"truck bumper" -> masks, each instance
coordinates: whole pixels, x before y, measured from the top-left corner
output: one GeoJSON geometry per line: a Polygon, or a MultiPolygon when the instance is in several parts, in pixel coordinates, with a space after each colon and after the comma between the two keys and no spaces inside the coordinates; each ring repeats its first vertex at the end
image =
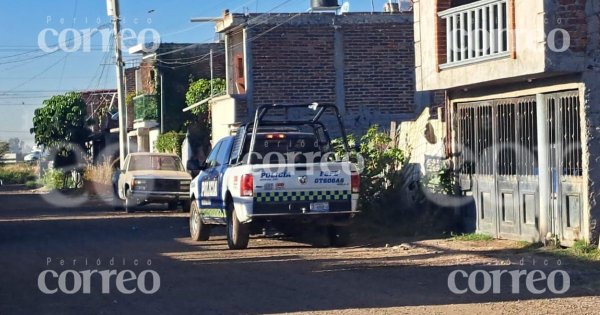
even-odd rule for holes
{"type": "Polygon", "coordinates": [[[133,191],[131,194],[132,197],[140,201],[151,203],[152,202],[162,202],[183,201],[190,200],[189,192],[164,192],[142,191],[133,191]]]}
{"type": "Polygon", "coordinates": [[[247,213],[247,222],[257,219],[277,219],[307,221],[328,221],[341,222],[348,221],[360,212],[352,209],[352,203],[348,200],[343,201],[329,201],[329,211],[310,211],[310,202],[292,202],[294,203],[284,202],[254,203],[251,212],[247,213]]]}

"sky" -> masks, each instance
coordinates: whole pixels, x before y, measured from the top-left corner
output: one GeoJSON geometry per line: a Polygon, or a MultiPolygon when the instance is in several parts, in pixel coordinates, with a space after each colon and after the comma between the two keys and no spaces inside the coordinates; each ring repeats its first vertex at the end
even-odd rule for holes
{"type": "MultiPolygon", "coordinates": [[[[106,14],[106,0],[0,0],[0,18],[2,29],[0,36],[0,141],[15,137],[22,139],[29,145],[33,145],[33,136],[28,132],[31,127],[34,110],[41,106],[43,100],[55,95],[73,91],[116,88],[113,42],[98,31],[91,33],[93,29],[110,28],[110,19],[106,14]],[[61,41],[65,49],[57,49],[61,41]],[[92,34],[86,39],[86,34],[92,34]]],[[[191,23],[190,17],[219,17],[226,8],[236,12],[299,12],[307,10],[311,0],[170,0],[120,0],[122,23],[122,29],[128,29],[131,37],[149,38],[153,29],[160,35],[161,42],[190,43],[213,42],[215,38],[214,23],[191,23]]],[[[350,11],[371,11],[371,0],[350,0],[350,11]]],[[[124,58],[128,66],[134,65],[136,57],[125,53],[124,58]]],[[[373,0],[376,11],[380,11],[387,0],[373,0]]],[[[125,41],[124,49],[137,43],[137,38],[125,41]]]]}

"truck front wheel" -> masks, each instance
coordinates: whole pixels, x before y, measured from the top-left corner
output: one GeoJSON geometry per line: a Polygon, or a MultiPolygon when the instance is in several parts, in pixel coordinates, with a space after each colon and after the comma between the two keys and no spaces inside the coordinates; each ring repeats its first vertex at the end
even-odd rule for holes
{"type": "Polygon", "coordinates": [[[250,233],[248,224],[244,224],[239,221],[236,214],[232,203],[229,203],[227,207],[227,241],[229,249],[233,249],[235,250],[242,249],[246,249],[248,245],[250,233]]]}
{"type": "Polygon", "coordinates": [[[189,223],[190,235],[192,240],[197,241],[208,241],[210,237],[210,226],[202,222],[200,210],[196,202],[193,199],[191,202],[191,207],[189,223]]]}

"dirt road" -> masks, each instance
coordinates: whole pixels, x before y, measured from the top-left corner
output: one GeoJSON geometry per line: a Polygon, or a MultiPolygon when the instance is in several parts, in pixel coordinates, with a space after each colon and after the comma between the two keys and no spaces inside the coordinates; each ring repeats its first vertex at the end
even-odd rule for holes
{"type": "MultiPolygon", "coordinates": [[[[217,231],[210,241],[199,243],[189,242],[187,220],[184,214],[166,211],[141,212],[129,215],[115,212],[97,200],[74,207],[58,206],[51,196],[24,192],[0,193],[0,314],[64,313],[131,314],[210,314],[233,313],[324,313],[363,314],[367,313],[466,314],[596,314],[600,304],[600,267],[596,264],[579,263],[550,256],[546,257],[517,250],[519,244],[506,241],[465,243],[441,239],[414,240],[398,239],[361,239],[348,248],[315,248],[303,243],[280,239],[253,238],[247,251],[227,251],[223,231],[217,231]],[[519,280],[520,293],[512,294],[513,287],[509,278],[501,278],[499,292],[453,294],[448,285],[449,274],[462,269],[467,275],[474,271],[515,270],[530,270],[538,269],[547,275],[556,270],[564,270],[570,277],[569,289],[563,295],[530,293],[527,289],[525,276],[519,280]],[[43,282],[50,290],[57,289],[55,294],[43,294],[37,279],[44,270],[54,271],[59,276],[66,271],[64,287],[68,290],[76,287],[75,273],[87,270],[130,270],[137,276],[150,269],[160,276],[160,286],[153,295],[140,292],[139,281],[129,281],[126,287],[138,289],[134,294],[121,293],[114,276],[109,284],[110,293],[102,293],[102,277],[91,275],[89,294],[83,293],[85,285],[72,294],[61,293],[60,280],[48,273],[43,282]]],[[[458,281],[460,288],[468,288],[467,278],[458,281]]],[[[476,283],[476,288],[484,288],[483,275],[476,283]]],[[[146,290],[155,286],[152,280],[144,284],[146,290]]],[[[538,287],[542,288],[546,282],[540,281],[538,287]]]]}

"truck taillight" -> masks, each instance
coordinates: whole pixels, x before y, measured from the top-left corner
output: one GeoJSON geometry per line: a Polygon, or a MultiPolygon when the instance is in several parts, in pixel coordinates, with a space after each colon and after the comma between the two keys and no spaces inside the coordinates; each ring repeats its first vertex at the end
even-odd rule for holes
{"type": "Polygon", "coordinates": [[[241,176],[240,195],[242,196],[253,196],[253,175],[251,174],[245,174],[241,176]]]}
{"type": "Polygon", "coordinates": [[[352,173],[351,176],[351,187],[352,193],[359,193],[360,189],[360,175],[357,173],[352,173]]]}

